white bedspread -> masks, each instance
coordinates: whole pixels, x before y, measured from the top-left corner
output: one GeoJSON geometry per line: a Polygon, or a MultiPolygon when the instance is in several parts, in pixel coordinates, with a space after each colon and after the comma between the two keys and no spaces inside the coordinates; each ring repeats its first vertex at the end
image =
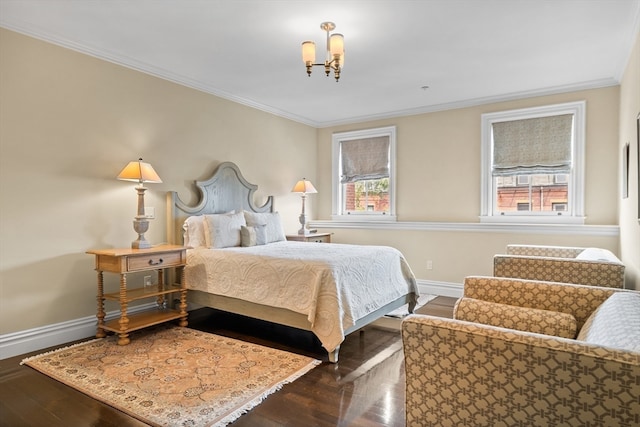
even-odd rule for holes
{"type": "Polygon", "coordinates": [[[344,340],[344,331],[361,318],[401,296],[413,293],[417,301],[418,293],[415,278],[403,255],[394,248],[382,246],[369,246],[286,241],[246,248],[206,249],[193,249],[188,251],[188,265],[185,271],[188,288],[290,310],[307,316],[312,330],[330,353],[344,340]]]}

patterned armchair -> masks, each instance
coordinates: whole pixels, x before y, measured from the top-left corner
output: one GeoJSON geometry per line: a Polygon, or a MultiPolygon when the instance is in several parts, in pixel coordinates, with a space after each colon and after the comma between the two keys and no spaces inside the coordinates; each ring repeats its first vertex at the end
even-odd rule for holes
{"type": "Polygon", "coordinates": [[[615,255],[608,250],[597,248],[589,248],[527,245],[508,245],[506,254],[494,255],[494,268],[493,275],[497,277],[506,277],[587,285],[620,288],[624,288],[624,275],[625,267],[615,255]]]}
{"type": "Polygon", "coordinates": [[[402,335],[405,359],[406,381],[406,426],[513,426],[517,425],[556,426],[640,426],[640,292],[599,287],[488,277],[467,277],[465,281],[464,295],[455,306],[454,319],[412,314],[402,322],[402,335]],[[548,334],[570,335],[565,338],[548,334]]]}

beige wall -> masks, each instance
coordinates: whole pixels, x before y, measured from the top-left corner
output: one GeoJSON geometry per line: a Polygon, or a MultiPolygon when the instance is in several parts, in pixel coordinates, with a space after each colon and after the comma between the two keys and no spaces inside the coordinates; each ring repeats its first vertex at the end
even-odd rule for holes
{"type": "MultiPolygon", "coordinates": [[[[619,221],[621,234],[620,243],[622,255],[622,260],[626,266],[626,281],[628,286],[640,289],[640,213],[638,196],[640,196],[638,163],[640,158],[638,151],[640,145],[636,121],[640,111],[640,35],[638,35],[628,64],[621,83],[619,152],[622,153],[622,148],[626,142],[630,144],[629,197],[625,199],[620,199],[620,209],[619,221]]],[[[618,158],[622,160],[622,155],[620,153],[618,158]]]]}
{"type": "MultiPolygon", "coordinates": [[[[316,197],[318,219],[331,219],[331,137],[333,132],[363,129],[393,125],[397,125],[397,213],[399,221],[416,221],[424,224],[415,228],[428,228],[431,222],[444,222],[452,226],[459,224],[477,224],[480,211],[480,136],[481,114],[491,112],[583,100],[587,102],[586,169],[586,185],[585,208],[587,225],[616,225],[618,214],[618,155],[617,151],[618,129],[619,86],[604,88],[472,107],[321,129],[318,133],[318,193],[316,197]]],[[[335,242],[390,244],[404,253],[418,278],[429,281],[461,284],[466,275],[490,275],[492,271],[492,256],[503,251],[507,243],[567,245],[604,247],[620,255],[618,235],[601,235],[586,227],[584,234],[568,234],[561,228],[554,234],[541,234],[525,226],[519,227],[516,232],[490,231],[492,227],[476,227],[469,231],[414,230],[398,231],[366,229],[351,230],[333,229],[335,242]],[[427,260],[432,260],[432,270],[427,269],[427,260]]]]}
{"type": "MultiPolygon", "coordinates": [[[[309,199],[312,217],[329,220],[331,211],[331,132],[394,125],[398,128],[398,220],[458,224],[477,223],[480,206],[480,113],[585,99],[587,103],[587,223],[591,225],[617,225],[619,218],[625,230],[636,234],[619,239],[617,235],[533,234],[524,227],[522,232],[330,229],[336,242],[387,244],[404,251],[419,280],[459,284],[469,274],[491,274],[491,257],[512,242],[529,243],[591,245],[609,248],[633,264],[640,254],[637,219],[633,224],[635,198],[623,202],[619,211],[619,143],[633,131],[633,119],[638,110],[638,45],[622,86],[494,104],[318,130],[53,45],[0,29],[0,260],[0,335],[95,315],[95,276],[92,259],[84,251],[94,248],[127,246],[135,236],[131,224],[137,206],[133,185],[114,178],[127,162],[141,156],[155,167],[164,183],[149,186],[146,205],[155,207],[157,217],[146,236],[154,244],[165,240],[164,193],[176,189],[185,201],[193,201],[191,181],[205,178],[221,160],[237,162],[249,181],[260,185],[258,198],[273,194],[288,233],[297,230],[300,198],[289,192],[294,182],[302,176],[312,179],[320,192],[309,199]],[[433,260],[433,270],[426,270],[426,260],[433,260]]],[[[109,278],[107,286],[115,286],[115,280],[109,278]]]]}
{"type": "MultiPolygon", "coordinates": [[[[176,189],[185,201],[193,200],[189,189],[193,180],[206,178],[220,161],[232,161],[239,165],[247,180],[259,185],[258,197],[274,194],[276,207],[283,215],[286,231],[295,232],[299,226],[300,197],[289,192],[295,182],[304,176],[314,179],[315,162],[299,162],[315,156],[316,140],[315,129],[81,54],[4,30],[0,30],[0,225],[0,334],[8,333],[95,315],[96,280],[91,256],[84,253],[90,248],[127,247],[136,236],[132,227],[137,201],[133,184],[114,179],[127,162],[141,156],[152,164],[163,180],[163,184],[150,184],[145,203],[155,208],[157,218],[152,221],[147,237],[153,245],[165,240],[165,192],[176,189]]],[[[116,284],[110,276],[108,286],[116,284]]]]}

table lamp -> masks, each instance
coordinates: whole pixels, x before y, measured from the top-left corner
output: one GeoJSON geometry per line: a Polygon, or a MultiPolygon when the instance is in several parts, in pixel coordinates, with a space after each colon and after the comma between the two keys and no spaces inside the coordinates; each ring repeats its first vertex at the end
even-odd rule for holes
{"type": "Polygon", "coordinates": [[[302,180],[298,181],[295,185],[292,190],[293,193],[300,193],[302,200],[302,211],[299,220],[301,224],[300,230],[298,230],[298,234],[303,235],[310,234],[306,223],[305,204],[306,194],[310,194],[317,193],[317,191],[311,182],[303,178],[302,180]]]}
{"type": "Polygon", "coordinates": [[[138,195],[138,199],[137,214],[133,222],[134,229],[138,234],[138,238],[132,242],[131,247],[135,249],[151,248],[151,244],[145,239],[144,233],[148,230],[149,224],[144,211],[144,194],[146,190],[143,183],[161,183],[162,181],[151,165],[142,161],[141,157],[138,161],[130,161],[116,178],[121,180],[137,182],[140,184],[136,188],[138,195]]]}

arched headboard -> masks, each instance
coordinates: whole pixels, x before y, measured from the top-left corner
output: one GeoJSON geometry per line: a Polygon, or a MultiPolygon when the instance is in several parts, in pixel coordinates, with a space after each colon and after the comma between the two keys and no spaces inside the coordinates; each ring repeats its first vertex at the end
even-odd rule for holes
{"type": "Polygon", "coordinates": [[[265,204],[261,206],[254,205],[254,194],[258,186],[250,183],[243,177],[237,165],[231,162],[223,162],[216,168],[211,177],[203,181],[195,181],[195,186],[199,193],[199,200],[195,206],[189,206],[182,202],[175,191],[167,192],[167,241],[171,244],[183,244],[183,224],[186,218],[194,215],[213,214],[245,210],[255,212],[273,212],[273,196],[269,196],[265,204]]]}

